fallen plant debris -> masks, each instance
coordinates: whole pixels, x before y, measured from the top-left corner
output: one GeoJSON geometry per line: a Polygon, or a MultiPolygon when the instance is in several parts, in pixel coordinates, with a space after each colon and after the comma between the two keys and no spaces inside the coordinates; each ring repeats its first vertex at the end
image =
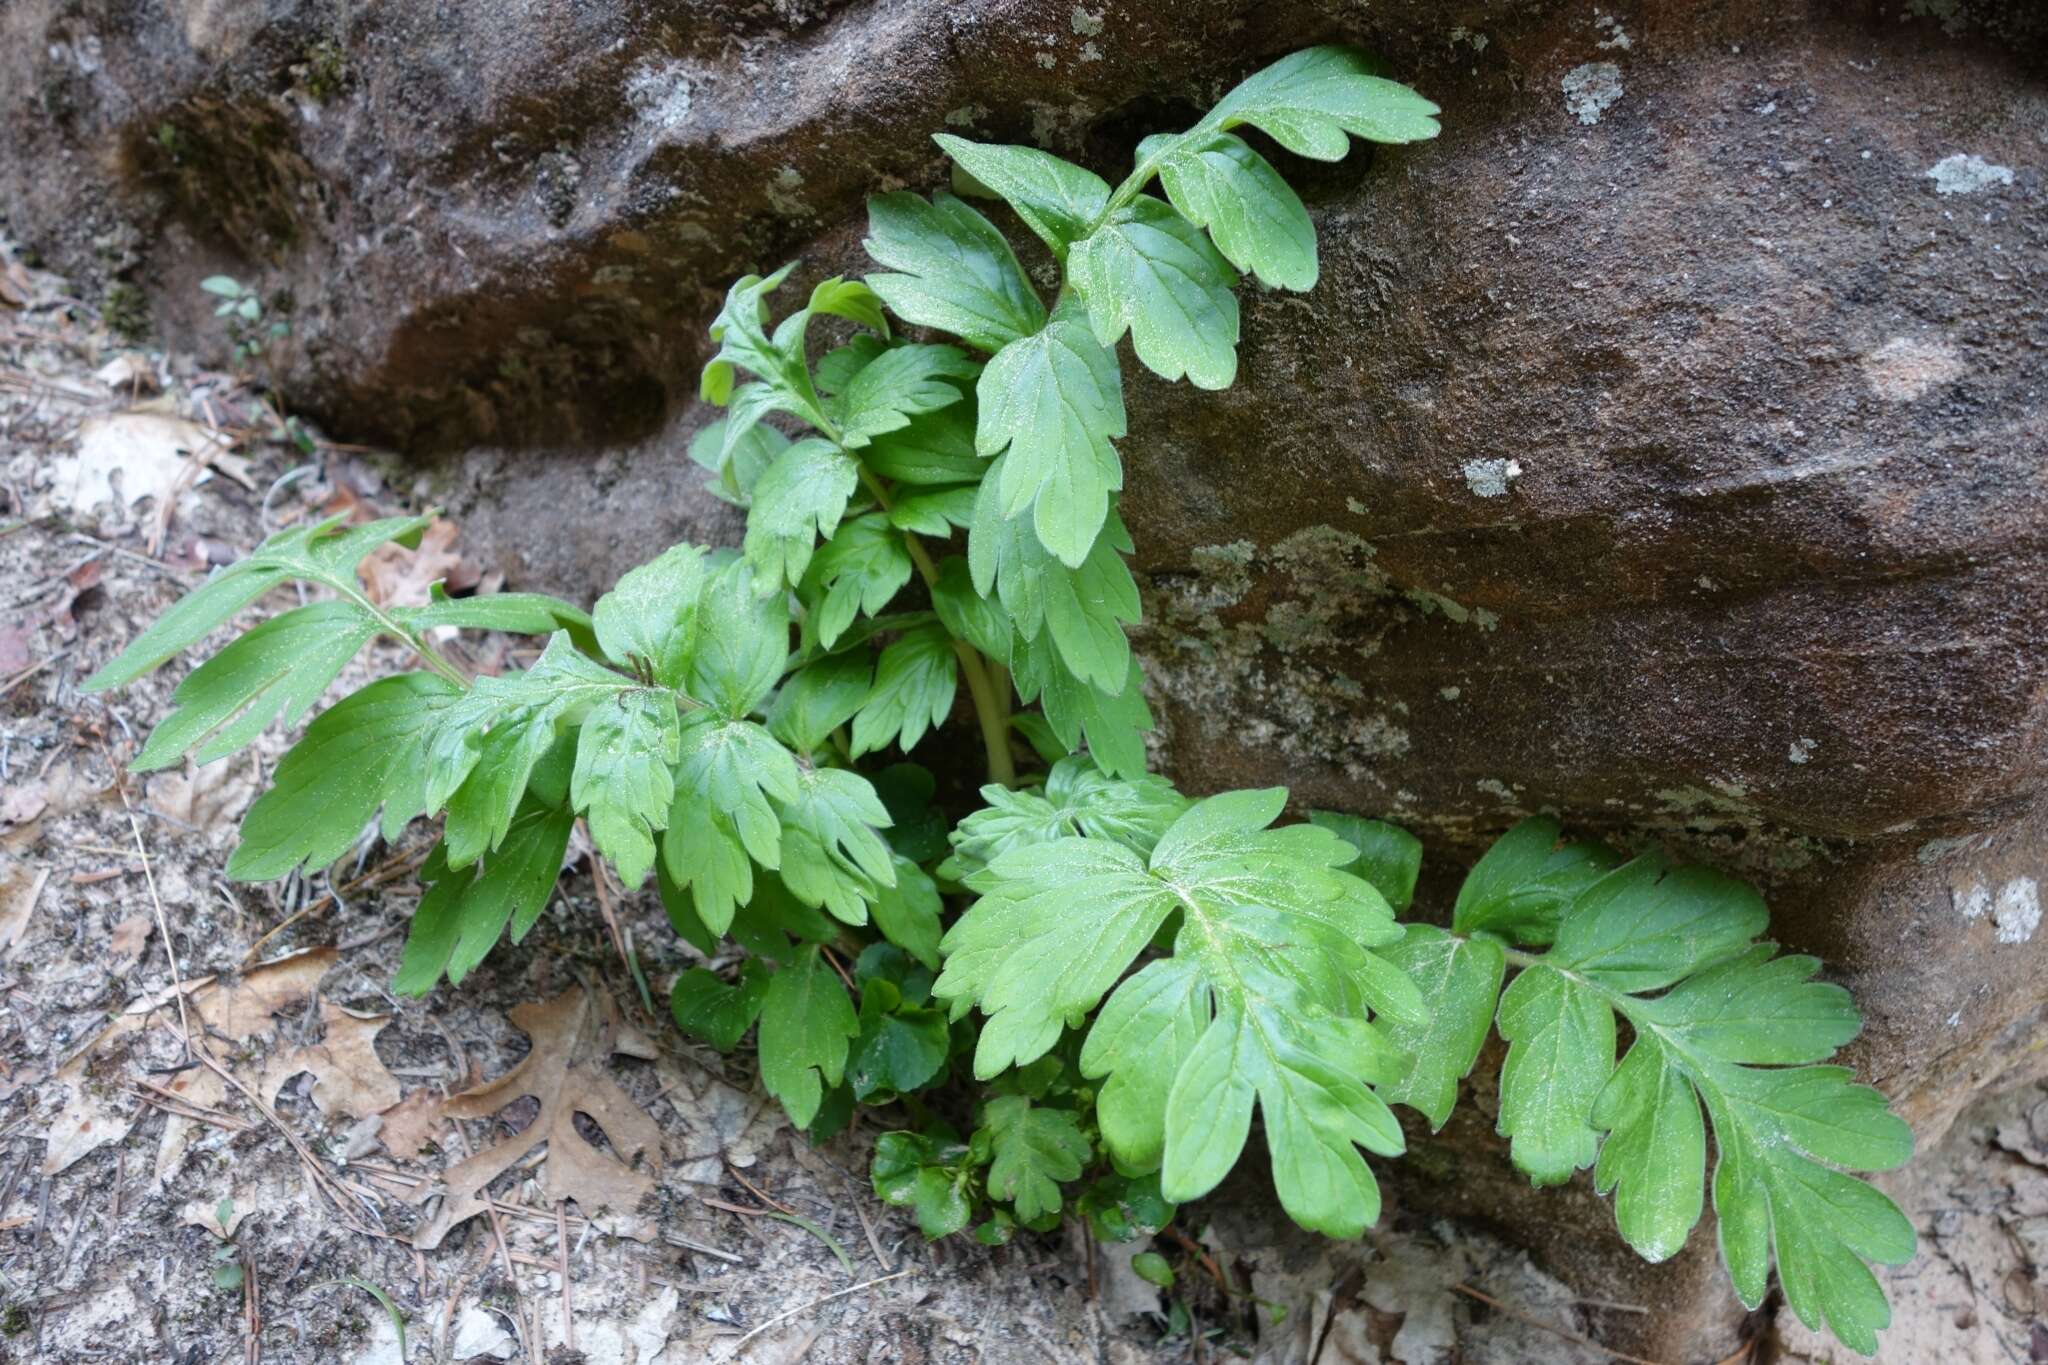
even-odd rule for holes
{"type": "Polygon", "coordinates": [[[525,1096],[539,1101],[539,1113],[524,1129],[445,1170],[436,1184],[422,1186],[412,1198],[421,1204],[438,1195],[443,1202],[413,1239],[422,1250],[438,1247],[454,1227],[490,1209],[490,1182],[546,1143],[540,1190],[548,1201],[574,1200],[584,1217],[607,1232],[644,1241],[653,1239],[656,1229],[641,1207],[653,1193],[663,1147],[661,1131],[607,1073],[609,1058],[615,1054],[651,1059],[658,1055],[647,1039],[623,1021],[611,999],[577,986],[545,1002],[524,1003],[510,1011],[510,1021],[530,1037],[533,1050],[507,1075],[451,1097],[439,1109],[448,1118],[486,1118],[525,1096]],[[603,1153],[576,1130],[579,1113],[598,1124],[616,1155],[603,1153]],[[649,1169],[633,1167],[644,1159],[649,1169]]]}

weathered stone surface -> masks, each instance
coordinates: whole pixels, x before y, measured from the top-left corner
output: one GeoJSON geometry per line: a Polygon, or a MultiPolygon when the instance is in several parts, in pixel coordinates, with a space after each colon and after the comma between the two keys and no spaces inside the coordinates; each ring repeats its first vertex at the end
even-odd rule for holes
{"type": "MultiPolygon", "coordinates": [[[[1265,57],[1327,37],[1362,41],[1447,109],[1442,140],[1326,166],[1286,163],[1320,221],[1324,276],[1309,297],[1247,294],[1239,385],[1213,396],[1132,376],[1126,515],[1139,541],[1163,759],[1192,787],[1286,782],[1303,803],[1391,814],[1425,833],[1440,889],[1490,834],[1535,809],[1625,842],[1662,842],[1764,880],[1785,942],[1825,955],[1872,1021],[1855,1058],[1931,1134],[1982,1084],[2036,1058],[2048,959],[2038,900],[2048,869],[2048,529],[2048,23],[2034,4],[1583,4],[1053,3],[497,6],[131,5],[94,20],[55,0],[20,0],[0,17],[0,200],[15,230],[85,277],[140,285],[173,336],[206,335],[197,279],[222,268],[291,300],[295,337],[280,361],[296,400],[344,433],[461,455],[438,467],[449,503],[535,582],[581,594],[680,535],[731,532],[682,455],[704,323],[730,275],[803,252],[810,278],[858,266],[859,197],[878,186],[937,183],[932,129],[1038,142],[1109,168],[1265,57]]],[[[1702,1234],[1674,1266],[1633,1263],[1588,1188],[1530,1194],[1497,1152],[1482,1078],[1470,1109],[1398,1174],[1407,1203],[1483,1216],[1536,1245],[1580,1292],[1669,1309],[1605,1323],[1617,1345],[1677,1358],[1725,1346],[1737,1320],[1702,1234]]]]}

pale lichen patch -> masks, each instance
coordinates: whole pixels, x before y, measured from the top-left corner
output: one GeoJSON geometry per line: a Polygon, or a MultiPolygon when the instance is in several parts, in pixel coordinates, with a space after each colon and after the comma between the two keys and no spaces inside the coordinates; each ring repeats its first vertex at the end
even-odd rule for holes
{"type": "Polygon", "coordinates": [[[1467,461],[1461,469],[1469,490],[1477,497],[1492,498],[1507,496],[1513,483],[1523,475],[1523,468],[1517,460],[1506,458],[1485,458],[1467,461]]]}
{"type": "Polygon", "coordinates": [[[1576,117],[1581,124],[1589,126],[1599,123],[1603,114],[1619,100],[1624,92],[1620,69],[1614,62],[1593,62],[1583,64],[1566,73],[1561,82],[1567,112],[1576,117]]]}
{"type": "Polygon", "coordinates": [[[1999,891],[1993,913],[1997,940],[2002,943],[2018,943],[2030,940],[2039,927],[2042,915],[2038,885],[2034,877],[2020,876],[2008,881],[1999,891]]]}
{"type": "Polygon", "coordinates": [[[1991,163],[1979,155],[1956,153],[1942,159],[1924,173],[1926,178],[1934,180],[1936,193],[1943,195],[1965,195],[1977,193],[1995,186],[2011,186],[2014,182],[2014,173],[2010,167],[1991,163]]]}
{"type": "Polygon", "coordinates": [[[1923,397],[1937,388],[1961,378],[1967,371],[1967,366],[1954,346],[1939,338],[1901,336],[1894,337],[1861,358],[1861,368],[1873,394],[1886,402],[1911,402],[1923,397]]]}

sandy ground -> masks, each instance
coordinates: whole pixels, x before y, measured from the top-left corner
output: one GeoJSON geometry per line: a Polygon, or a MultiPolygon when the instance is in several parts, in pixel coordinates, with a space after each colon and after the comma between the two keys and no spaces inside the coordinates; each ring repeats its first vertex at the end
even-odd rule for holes
{"type": "MultiPolygon", "coordinates": [[[[814,1151],[761,1095],[745,1051],[729,1059],[693,1046],[642,1005],[629,954],[659,999],[689,958],[651,897],[601,889],[578,860],[525,944],[501,947],[463,986],[404,1001],[388,992],[431,832],[417,826],[389,847],[372,836],[333,870],[275,886],[230,885],[222,874],[236,823],[291,738],[276,727],[250,750],[204,769],[124,778],[123,765],[165,710],[182,665],[105,699],[76,687],[181,592],[277,527],[355,500],[389,511],[404,505],[358,451],[292,445],[238,377],[112,343],[90,310],[0,246],[0,1110],[0,1361],[337,1362],[353,1365],[495,1360],[671,1365],[737,1358],[757,1362],[1268,1361],[1593,1361],[1612,1357],[1572,1338],[1587,1325],[1580,1299],[1517,1252],[1474,1230],[1392,1212],[1372,1241],[1350,1248],[1231,1246],[1196,1213],[1202,1245],[1161,1243],[1182,1266],[1183,1289],[1165,1298],[1128,1271],[1129,1248],[1090,1247],[1075,1233],[986,1250],[960,1239],[928,1247],[903,1216],[873,1200],[864,1175],[874,1119],[814,1151]],[[505,1075],[536,1045],[509,1014],[576,990],[616,1026],[574,1056],[581,1075],[609,1078],[659,1135],[642,1155],[580,1114],[566,1121],[608,1179],[652,1181],[650,1197],[591,1221],[546,1197],[548,1147],[524,1148],[545,1096],[524,1096],[482,1118],[436,1117],[442,1097],[505,1075]],[[450,1168],[507,1138],[524,1154],[490,1186],[490,1207],[423,1249],[450,1168]],[[205,470],[142,430],[160,420],[189,420],[220,453],[205,470]]],[[[1888,1277],[1898,1316],[1886,1359],[1973,1362],[2048,1360],[2048,1093],[2036,1087],[1985,1102],[1890,1186],[1921,1227],[1927,1255],[1888,1277]]],[[[1785,1322],[1752,1346],[1757,1357],[1836,1359],[1824,1342],[1785,1322]]],[[[350,687],[399,661],[372,649],[342,681],[350,687]]],[[[477,666],[503,664],[509,640],[468,642],[477,666]]],[[[459,539],[434,567],[489,579],[491,566],[458,562],[459,539]]]]}

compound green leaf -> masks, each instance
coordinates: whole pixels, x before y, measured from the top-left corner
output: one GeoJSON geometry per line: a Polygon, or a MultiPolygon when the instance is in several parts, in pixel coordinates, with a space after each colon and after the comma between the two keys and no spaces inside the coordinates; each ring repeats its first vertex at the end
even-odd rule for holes
{"type": "Polygon", "coordinates": [[[1453,912],[1453,931],[1463,934],[1486,931],[1520,944],[1548,944],[1554,936],[1559,919],[1574,897],[1619,864],[1619,857],[1598,844],[1559,844],[1561,829],[1556,819],[1539,817],[1520,822],[1494,842],[1462,883],[1453,912]]]}
{"type": "Polygon", "coordinates": [[[1046,313],[1005,238],[984,216],[960,199],[942,192],[929,200],[900,190],[869,198],[869,234],[864,244],[869,256],[891,273],[870,274],[866,280],[891,310],[907,322],[953,334],[990,353],[1041,327],[1046,313]]]}
{"type": "Polygon", "coordinates": [[[823,908],[839,920],[853,924],[867,923],[868,905],[876,899],[881,888],[893,885],[896,876],[892,853],[877,831],[889,827],[892,819],[867,779],[842,769],[815,769],[801,772],[797,798],[782,804],[782,882],[802,905],[823,908]]]}
{"type": "Polygon", "coordinates": [[[1137,357],[1148,367],[1167,380],[1187,378],[1199,388],[1226,389],[1235,377],[1240,312],[1233,291],[1238,275],[1203,234],[1169,204],[1143,194],[1114,211],[1096,232],[1074,244],[1068,258],[1069,281],[1085,303],[1096,339],[1110,348],[1129,330],[1137,357]]]}
{"type": "Polygon", "coordinates": [[[447,596],[441,583],[430,587],[430,601],[426,606],[390,608],[388,612],[406,628],[419,632],[445,627],[544,635],[566,628],[580,644],[595,644],[591,616],[571,604],[540,593],[499,593],[457,598],[447,596]]]}
{"type": "Polygon", "coordinates": [[[791,442],[777,429],[757,422],[736,433],[728,442],[728,418],[720,418],[701,429],[692,439],[689,448],[691,459],[714,475],[705,486],[721,499],[742,507],[750,505],[753,488],[761,475],[791,442]]]}
{"type": "Polygon", "coordinates": [[[731,818],[715,810],[695,792],[683,788],[672,805],[662,843],[663,894],[673,919],[687,897],[687,911],[714,939],[733,925],[737,909],[755,899],[757,889],[753,862],[731,818]]]}
{"type": "Polygon", "coordinates": [[[740,965],[738,980],[730,984],[705,968],[692,968],[679,975],[671,990],[671,1013],[682,1032],[708,1043],[722,1052],[731,1052],[763,1010],[771,975],[758,959],[749,958],[740,965]]]}
{"type": "Polygon", "coordinates": [[[1097,1095],[1097,1120],[1105,1146],[1123,1171],[1155,1171],[1165,1151],[1167,1104],[1171,1088],[1204,1032],[1212,1011],[1207,984],[1196,962],[1178,958],[1156,960],[1138,971],[1108,999],[1090,1029],[1079,1060],[1085,1075],[1109,1074],[1097,1095]],[[1117,1065],[1117,1061],[1142,1056],[1153,1058],[1153,1066],[1117,1065]]]}
{"type": "Polygon", "coordinates": [[[961,881],[1010,850],[1083,834],[1118,842],[1142,856],[1150,854],[1167,827],[1185,812],[1189,803],[1164,780],[1147,773],[1125,781],[1108,775],[1089,756],[1071,755],[1055,761],[1042,791],[1014,790],[991,784],[980,789],[986,805],[960,820],[950,837],[955,855],[941,872],[961,881]]]}
{"type": "Polygon", "coordinates": [[[840,441],[851,450],[866,446],[875,436],[906,427],[913,416],[937,411],[961,402],[965,392],[962,385],[974,378],[980,367],[956,347],[938,344],[904,344],[884,350],[852,376],[841,393],[826,408],[841,430],[840,441]]]}
{"type": "Polygon", "coordinates": [[[1405,925],[1403,940],[1382,950],[1382,955],[1405,972],[1421,993],[1430,1020],[1425,1026],[1390,1020],[1386,1028],[1392,1043],[1414,1059],[1401,1080],[1380,1089],[1385,1100],[1410,1106],[1428,1117],[1433,1132],[1442,1128],[1455,1104],[1458,1082],[1471,1071],[1491,1027],[1505,971],[1505,956],[1500,944],[1490,939],[1457,937],[1431,925],[1405,925]]]}
{"type": "Polygon", "coordinates": [[[1220,133],[1201,139],[1161,135],[1145,139],[1137,148],[1141,161],[1156,154],[1158,171],[1170,202],[1190,223],[1207,230],[1215,246],[1239,271],[1256,274],[1267,286],[1303,291],[1313,288],[1318,274],[1315,232],[1305,207],[1271,164],[1235,135],[1220,133]]]}
{"type": "Polygon", "coordinates": [[[966,529],[972,525],[973,508],[979,490],[972,484],[946,488],[939,488],[911,494],[898,500],[888,515],[889,524],[902,530],[943,540],[950,537],[954,529],[966,529]]]}
{"type": "Polygon", "coordinates": [[[769,869],[779,866],[780,822],[773,802],[793,800],[801,790],[798,762],[766,729],[750,721],[724,720],[699,712],[682,724],[675,771],[676,792],[709,808],[729,823],[754,861],[769,869]]]}
{"type": "Polygon", "coordinates": [[[1043,328],[1008,344],[986,366],[977,387],[979,414],[975,448],[985,457],[1009,453],[987,482],[997,485],[1000,515],[1011,519],[1031,507],[1034,530],[1042,544],[1070,568],[1082,566],[1109,512],[1109,494],[1123,486],[1120,462],[1110,439],[1126,434],[1126,418],[1116,360],[1084,322],[1078,302],[1062,304],[1043,328]]]}
{"type": "Polygon", "coordinates": [[[1132,659],[1123,627],[1140,619],[1141,605],[1136,585],[1119,551],[1129,548],[1128,534],[1112,510],[1079,569],[1066,566],[1047,548],[1023,518],[1002,515],[997,490],[1008,454],[999,458],[978,493],[968,555],[974,587],[981,596],[997,595],[1023,641],[1034,643],[1047,628],[1068,671],[1078,679],[1112,694],[1122,689],[1132,659]]]}
{"type": "Polygon", "coordinates": [[[844,522],[810,561],[799,594],[814,606],[805,621],[806,633],[828,649],[835,645],[860,613],[873,616],[883,611],[909,580],[914,568],[902,535],[883,513],[870,513],[844,522]]]}
{"type": "Polygon", "coordinates": [[[438,848],[421,873],[429,887],[416,910],[393,988],[400,993],[418,995],[431,991],[444,972],[451,984],[459,984],[485,957],[510,924],[513,942],[521,941],[549,900],[560,872],[573,821],[570,811],[529,800],[516,815],[500,848],[480,867],[451,868],[438,848]]]}
{"type": "Polygon", "coordinates": [[[584,718],[569,792],[573,808],[585,818],[594,844],[613,864],[627,890],[639,886],[653,866],[656,851],[655,834],[665,827],[676,788],[672,768],[678,757],[679,727],[674,695],[665,690],[621,690],[592,708],[584,718]]]}
{"type": "Polygon", "coordinates": [[[942,902],[934,881],[914,862],[900,853],[893,853],[894,886],[878,886],[870,909],[873,922],[884,938],[933,971],[939,970],[942,902]]]}
{"type": "Polygon", "coordinates": [[[1038,149],[1020,146],[977,143],[942,133],[933,140],[980,185],[1007,201],[1023,221],[1063,260],[1070,244],[1085,236],[1109,201],[1110,187],[1095,174],[1038,149]]]}
{"type": "Polygon", "coordinates": [[[946,629],[953,637],[965,640],[993,662],[1007,666],[1010,659],[1015,630],[999,598],[986,597],[976,591],[966,558],[954,554],[939,562],[938,582],[931,592],[933,608],[946,629]]]}
{"type": "Polygon", "coordinates": [[[1595,1166],[1596,1187],[1601,1193],[1614,1192],[1616,1222],[1628,1243],[1653,1264],[1668,1259],[1682,1247],[1703,1209],[1706,1138],[1699,1103],[1693,1090],[1656,1036],[1638,1038],[1602,1089],[1591,1112],[1591,1123],[1607,1133],[1595,1166]]]}
{"type": "MultiPolygon", "coordinates": [[[[792,262],[766,278],[750,274],[735,282],[709,332],[721,348],[705,367],[700,384],[700,396],[716,405],[732,407],[724,432],[724,455],[729,455],[733,445],[769,411],[787,411],[822,430],[826,424],[806,363],[805,340],[811,308],[800,310],[784,320],[772,336],[766,330],[768,297],[795,268],[792,262]],[[743,369],[757,376],[757,384],[736,389],[736,372],[743,369]]],[[[825,311],[847,311],[832,306],[837,296],[829,280],[814,291],[813,304],[826,303],[825,311]]]]}
{"type": "Polygon", "coordinates": [[[1143,734],[1154,722],[1142,693],[1142,676],[1135,655],[1127,658],[1122,688],[1113,695],[1074,676],[1049,643],[1049,633],[1034,641],[1022,642],[1012,657],[1013,674],[1021,699],[1040,702],[1048,728],[1066,752],[1078,751],[1085,739],[1089,754],[1104,771],[1119,778],[1135,779],[1145,771],[1146,758],[1143,734]]]}
{"type": "Polygon", "coordinates": [[[789,651],[789,608],[778,579],[769,579],[770,590],[763,593],[749,564],[742,560],[727,565],[708,578],[699,601],[699,642],[692,659],[686,693],[729,719],[741,719],[753,713],[770,695],[782,675],[789,651]]]}
{"type": "Polygon", "coordinates": [[[322,584],[361,601],[356,567],[375,547],[392,542],[414,545],[432,517],[387,518],[347,528],[343,514],[306,526],[289,529],[268,538],[247,557],[216,573],[163,614],[116,658],[80,685],[86,693],[100,692],[131,683],[231,620],[235,614],[269,589],[294,579],[322,584]]]}
{"type": "Polygon", "coordinates": [[[1103,1136],[1128,1169],[1162,1162],[1162,1191],[1174,1201],[1197,1197],[1219,1182],[1242,1150],[1255,1104],[1265,1111],[1275,1177],[1289,1213],[1306,1226],[1355,1236],[1377,1211],[1377,1189],[1356,1150],[1400,1151],[1399,1124],[1366,1086],[1396,1081],[1402,1059],[1370,1016],[1376,1012],[1419,1023],[1425,1016],[1421,995],[1399,970],[1370,951],[1400,938],[1389,908],[1371,884],[1340,870],[1357,855],[1341,838],[1313,825],[1268,828],[1284,804],[1284,791],[1231,793],[1194,804],[1168,827],[1147,859],[1106,838],[1065,838],[1003,852],[971,881],[981,896],[948,933],[934,996],[984,1013],[974,1072],[984,1078],[1039,1058],[1116,987],[1083,1048],[1083,1075],[1110,1078],[1102,1093],[1115,1095],[1103,1136]],[[1134,959],[1172,915],[1178,917],[1171,968],[1149,967],[1116,986],[1134,959]],[[1170,1084],[1158,1075],[1162,1056],[1175,1061],[1170,1084]]]}
{"type": "Polygon", "coordinates": [[[940,726],[952,709],[958,683],[958,662],[951,638],[941,625],[932,624],[908,631],[883,649],[877,664],[873,689],[853,721],[851,756],[858,757],[896,742],[906,752],[917,744],[928,730],[940,726]]]}
{"type": "Polygon", "coordinates": [[[836,276],[818,283],[814,288],[807,305],[808,313],[838,316],[877,332],[885,342],[890,335],[890,327],[879,296],[864,282],[836,276]]]}
{"type": "Polygon", "coordinates": [[[1093,1150],[1071,1111],[1035,1105],[1021,1094],[992,1098],[984,1108],[983,1125],[993,1158],[986,1177],[989,1197],[1012,1203],[1018,1218],[1026,1222],[1059,1212],[1062,1206],[1061,1183],[1078,1179],[1093,1150]]]}
{"type": "Polygon", "coordinates": [[[950,1052],[950,1032],[944,1012],[907,1004],[898,988],[888,980],[876,978],[863,982],[859,1034],[852,1050],[846,1077],[856,1100],[877,1103],[880,1096],[906,1094],[926,1086],[943,1071],[950,1052]]]}
{"type": "Polygon", "coordinates": [[[1338,161],[1349,151],[1347,134],[1380,143],[1407,143],[1436,137],[1438,107],[1406,87],[1378,76],[1371,58],[1355,48],[1327,44],[1293,53],[1254,74],[1227,94],[1197,125],[1191,134],[1225,130],[1246,123],[1257,126],[1290,151],[1315,159],[1338,161]]]}
{"type": "Polygon", "coordinates": [[[201,764],[230,755],[257,737],[276,719],[291,725],[319,699],[346,665],[379,629],[377,621],[355,603],[343,600],[316,603],[283,613],[254,626],[186,677],[173,694],[174,710],[157,725],[132,765],[136,771],[151,771],[178,763],[189,753],[201,764]]]}
{"type": "Polygon", "coordinates": [[[976,453],[975,436],[977,423],[976,404],[964,401],[933,412],[914,416],[904,428],[878,435],[861,451],[861,457],[871,470],[894,483],[921,486],[946,486],[977,483],[982,477],[987,463],[976,453]]]}
{"type": "Polygon", "coordinates": [[[837,976],[823,960],[819,945],[804,947],[769,980],[759,1015],[759,1056],[762,1082],[769,1093],[781,1102],[797,1128],[807,1128],[817,1115],[827,1086],[837,1086],[843,1078],[850,1042],[859,1032],[857,1016],[837,976]]]}
{"type": "Polygon", "coordinates": [[[1310,822],[1331,830],[1356,848],[1359,858],[1347,869],[1371,882],[1397,912],[1410,906],[1424,853],[1420,841],[1411,833],[1389,823],[1336,812],[1317,810],[1309,813],[1310,822]]]}
{"type": "Polygon", "coordinates": [[[453,685],[433,674],[407,673],[373,682],[321,714],[278,766],[271,788],[253,804],[242,823],[240,843],[229,860],[227,874],[236,880],[255,881],[282,877],[303,863],[324,867],[353,846],[381,806],[383,837],[391,840],[424,806],[424,777],[418,753],[443,711],[461,695],[453,685]]]}
{"type": "Polygon", "coordinates": [[[1633,994],[1660,989],[1705,966],[1744,949],[1768,926],[1768,914],[1758,893],[1749,885],[1702,867],[1671,869],[1659,858],[1646,857],[1635,859],[1579,892],[1562,922],[1547,960],[1615,990],[1633,994]]]}
{"type": "Polygon", "coordinates": [[[1499,1131],[1510,1137],[1513,1162],[1538,1185],[1559,1184],[1595,1160],[1599,1135],[1590,1122],[1592,1107],[1615,1064],[1616,1028],[1612,1010],[1601,999],[1577,989],[1557,972],[1540,967],[1522,971],[1501,995],[1498,1017],[1499,1032],[1510,1045],[1500,1082],[1499,1131]]]}
{"type": "Polygon", "coordinates": [[[867,651],[855,650],[818,659],[791,674],[778,693],[768,716],[768,726],[775,736],[802,754],[811,754],[824,746],[835,729],[849,722],[868,698],[873,682],[873,660],[867,651]]]}
{"type": "Polygon", "coordinates": [[[538,660],[526,671],[476,678],[469,689],[444,710],[417,758],[422,775],[424,808],[429,814],[446,803],[450,812],[445,849],[451,867],[464,867],[502,838],[541,758],[553,748],[561,724],[637,684],[591,660],[576,648],[567,630],[552,636],[538,660]]]}
{"type": "Polygon", "coordinates": [[[683,687],[698,638],[698,601],[706,575],[702,548],[680,543],[648,563],[629,571],[597,602],[593,615],[596,636],[608,659],[630,673],[644,667],[647,676],[667,688],[683,687]]]}
{"type": "MultiPolygon", "coordinates": [[[[1655,856],[1636,859],[1577,893],[1556,923],[1553,948],[1513,982],[1502,998],[1499,1023],[1511,1046],[1501,1082],[1501,1129],[1512,1137],[1514,1157],[1541,1182],[1591,1162],[1599,1133],[1596,1188],[1614,1193],[1619,1230],[1647,1259],[1662,1260],[1680,1249],[1702,1211],[1706,1155],[1704,1105],[1719,1156],[1712,1185],[1723,1253],[1740,1296],[1752,1306],[1763,1298],[1774,1252],[1787,1301],[1811,1328],[1825,1323],[1846,1345],[1868,1354],[1890,1313],[1865,1261],[1903,1262],[1914,1252],[1913,1227],[1882,1194],[1842,1172],[1896,1167],[1912,1154],[1911,1130],[1886,1110],[1884,1098],[1837,1066],[1814,1065],[1855,1034],[1859,1019],[1845,991],[1810,979],[1819,965],[1809,957],[1775,958],[1773,945],[1749,941],[1766,927],[1763,907],[1751,889],[1704,869],[1671,870],[1655,856]],[[1630,1022],[1636,1039],[1618,1068],[1614,1063],[1615,1013],[1630,1022]]],[[[1525,869],[1551,846],[1550,831],[1521,851],[1525,869]]]]}
{"type": "Polygon", "coordinates": [[[760,477],[753,490],[744,542],[745,559],[755,568],[756,591],[764,596],[779,591],[784,584],[794,586],[802,580],[819,537],[831,538],[858,486],[858,465],[850,456],[822,438],[809,438],[789,445],[760,477]]]}

